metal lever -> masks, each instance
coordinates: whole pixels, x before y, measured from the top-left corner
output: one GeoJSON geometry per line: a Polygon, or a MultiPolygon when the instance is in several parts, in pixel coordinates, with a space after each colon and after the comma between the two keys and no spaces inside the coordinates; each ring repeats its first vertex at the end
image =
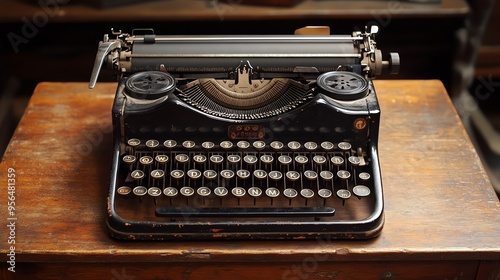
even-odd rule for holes
{"type": "Polygon", "coordinates": [[[120,42],[118,41],[113,41],[111,42],[101,42],[99,45],[98,50],[94,64],[89,84],[90,89],[94,88],[96,83],[103,63],[106,56],[110,51],[111,50],[115,48],[120,48],[120,42]]]}

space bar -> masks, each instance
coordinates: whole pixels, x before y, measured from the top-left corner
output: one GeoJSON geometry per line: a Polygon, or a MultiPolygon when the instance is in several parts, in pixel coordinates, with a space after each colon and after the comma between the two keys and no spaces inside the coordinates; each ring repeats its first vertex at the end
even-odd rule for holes
{"type": "Polygon", "coordinates": [[[155,212],[156,216],[163,217],[266,217],[279,216],[302,217],[307,217],[330,216],[334,215],[335,211],[334,207],[278,207],[256,208],[195,208],[173,207],[157,207],[155,212]]]}

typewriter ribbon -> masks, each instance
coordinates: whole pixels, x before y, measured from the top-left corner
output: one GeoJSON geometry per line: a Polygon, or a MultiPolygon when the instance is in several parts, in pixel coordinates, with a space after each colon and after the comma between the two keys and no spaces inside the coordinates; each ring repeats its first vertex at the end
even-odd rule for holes
{"type": "Polygon", "coordinates": [[[379,234],[384,222],[382,185],[377,150],[380,110],[371,78],[381,73],[383,68],[395,74],[399,71],[399,56],[393,52],[385,62],[374,40],[375,28],[355,32],[350,35],[232,36],[160,36],[151,31],[135,30],[130,34],[112,31],[113,39],[106,35],[99,46],[89,86],[94,88],[102,65],[116,72],[119,81],[112,111],[114,134],[114,147],[108,205],[108,229],[114,238],[135,240],[312,238],[325,235],[335,238],[354,239],[373,238],[379,234]]]}

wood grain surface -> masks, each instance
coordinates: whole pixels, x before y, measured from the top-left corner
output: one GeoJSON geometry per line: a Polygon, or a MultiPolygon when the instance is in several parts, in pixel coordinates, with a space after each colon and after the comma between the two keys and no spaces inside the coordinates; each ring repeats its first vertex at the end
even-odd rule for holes
{"type": "MultiPolygon", "coordinates": [[[[8,217],[16,217],[15,238],[16,261],[20,264],[31,262],[49,263],[54,262],[147,262],[200,263],[219,263],[222,270],[226,263],[238,262],[243,266],[254,263],[278,265],[286,262],[299,264],[305,260],[357,262],[366,261],[365,265],[375,265],[379,261],[408,261],[417,262],[473,260],[477,262],[468,262],[473,272],[478,269],[478,260],[500,260],[500,204],[442,84],[434,80],[402,81],[374,81],[382,112],[379,147],[385,199],[385,225],[379,237],[366,241],[308,240],[278,241],[150,242],[124,242],[111,239],[106,232],[105,219],[111,155],[111,109],[116,83],[101,83],[93,90],[88,90],[86,83],[43,83],[39,84],[0,164],[0,219],[6,223],[8,217]],[[7,209],[8,198],[7,193],[9,168],[15,169],[15,216],[9,216],[7,209]]],[[[0,259],[5,264],[9,250],[7,242],[10,232],[6,226],[0,226],[0,259]]],[[[499,270],[499,265],[488,266],[499,270]]]]}
{"type": "Polygon", "coordinates": [[[249,5],[241,4],[242,0],[222,1],[191,0],[146,1],[129,5],[124,5],[108,9],[99,9],[80,1],[54,1],[54,4],[44,8],[38,5],[38,1],[24,1],[4,0],[0,14],[0,22],[7,22],[22,23],[21,19],[26,16],[28,21],[33,18],[45,16],[52,22],[97,22],[158,21],[162,22],[166,21],[245,20],[312,19],[324,18],[329,19],[361,18],[376,19],[386,22],[393,18],[418,17],[439,17],[452,18],[465,16],[470,10],[465,0],[444,0],[440,3],[414,3],[403,1],[326,1],[305,0],[290,8],[249,5]]]}

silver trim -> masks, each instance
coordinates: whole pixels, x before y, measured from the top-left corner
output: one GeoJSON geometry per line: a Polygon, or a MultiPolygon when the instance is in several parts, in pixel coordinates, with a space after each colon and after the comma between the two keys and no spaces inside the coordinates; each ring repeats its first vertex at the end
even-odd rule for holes
{"type": "Polygon", "coordinates": [[[273,58],[277,57],[281,58],[294,57],[301,57],[324,58],[362,58],[362,54],[330,54],[326,53],[322,54],[285,54],[281,53],[271,54],[247,54],[243,53],[241,54],[130,54],[130,58],[191,58],[189,57],[198,58],[215,58],[252,57],[273,58]]]}
{"type": "MultiPolygon", "coordinates": [[[[275,41],[319,41],[323,42],[334,41],[361,41],[365,39],[362,37],[342,36],[295,36],[297,35],[289,36],[231,36],[224,37],[220,36],[216,37],[212,36],[202,37],[180,37],[172,36],[174,37],[155,36],[155,42],[162,41],[166,41],[170,42],[174,41],[179,42],[184,42],[201,41],[205,42],[210,41],[216,42],[225,41],[253,42],[258,41],[264,41],[268,42],[275,41]]],[[[144,37],[139,37],[132,36],[125,38],[125,42],[144,42],[144,37]]]]}

